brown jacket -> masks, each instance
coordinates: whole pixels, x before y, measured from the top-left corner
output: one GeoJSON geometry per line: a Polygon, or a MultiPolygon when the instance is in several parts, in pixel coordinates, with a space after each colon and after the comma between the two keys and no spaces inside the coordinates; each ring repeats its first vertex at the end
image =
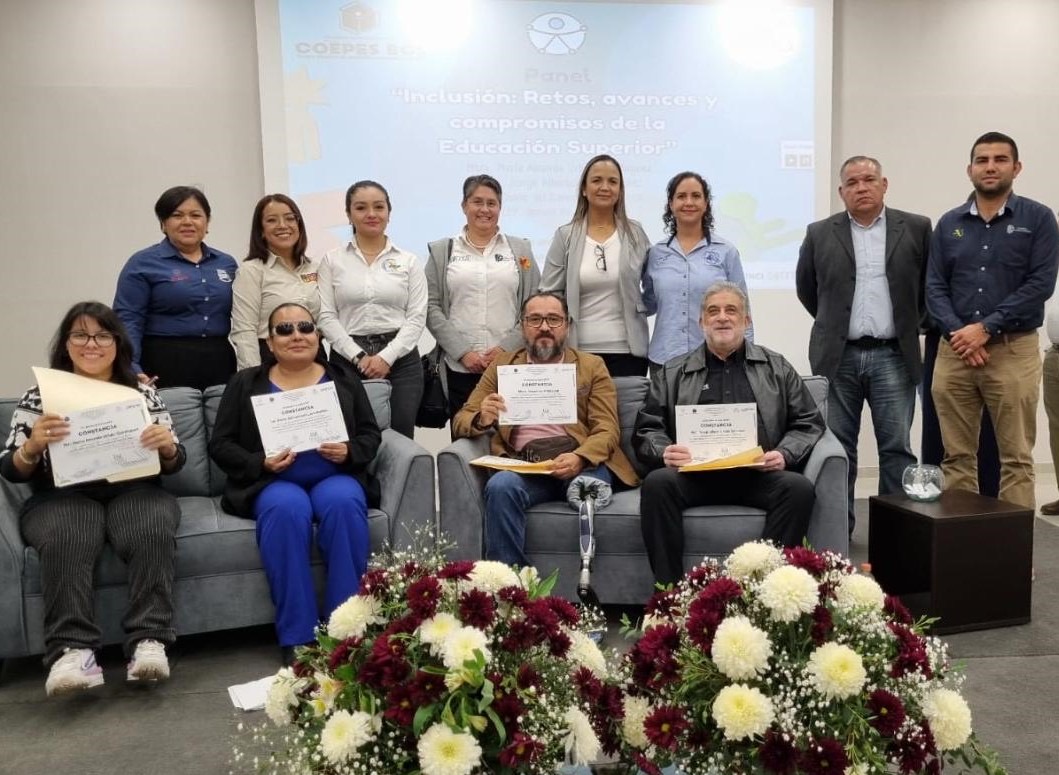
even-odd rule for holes
{"type": "MultiPolygon", "coordinates": [[[[593,466],[604,464],[624,483],[631,486],[638,484],[638,479],[630,462],[621,449],[616,390],[602,359],[597,355],[567,348],[562,362],[577,364],[577,395],[578,423],[565,426],[567,433],[579,444],[575,452],[593,466]]],[[[528,361],[526,348],[521,348],[516,351],[501,353],[485,371],[464,406],[453,419],[453,433],[455,437],[475,437],[490,432],[476,429],[472,423],[478,414],[481,401],[488,395],[497,392],[497,367],[501,365],[524,364],[528,361]]],[[[509,443],[512,426],[499,426],[491,441],[491,453],[498,455],[514,455],[509,443]]]]}

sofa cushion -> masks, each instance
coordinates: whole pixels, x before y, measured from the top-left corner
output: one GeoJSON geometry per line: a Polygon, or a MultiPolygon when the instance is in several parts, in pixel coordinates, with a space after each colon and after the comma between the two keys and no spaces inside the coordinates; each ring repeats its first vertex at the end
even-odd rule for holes
{"type": "Polygon", "coordinates": [[[391,428],[390,404],[391,386],[389,380],[364,380],[363,384],[375,415],[376,421],[380,429],[391,428]]]}
{"type": "Polygon", "coordinates": [[[647,396],[650,382],[644,377],[618,377],[613,380],[617,391],[618,409],[618,414],[621,431],[621,448],[634,467],[638,475],[642,478],[647,471],[640,463],[634,452],[632,445],[632,438],[637,415],[647,396]]]}
{"type": "Polygon", "coordinates": [[[186,462],[179,472],[161,477],[164,489],[179,497],[186,496],[206,497],[209,493],[210,465],[207,449],[207,436],[203,410],[202,394],[198,391],[187,387],[161,389],[159,393],[171,416],[179,440],[186,450],[186,462]]]}

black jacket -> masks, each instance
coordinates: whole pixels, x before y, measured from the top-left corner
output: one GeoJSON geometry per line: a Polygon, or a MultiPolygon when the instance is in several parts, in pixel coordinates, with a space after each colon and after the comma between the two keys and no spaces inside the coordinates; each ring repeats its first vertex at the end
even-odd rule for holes
{"type": "MultiPolygon", "coordinates": [[[[222,397],[209,446],[210,456],[227,475],[221,506],[227,511],[242,517],[254,518],[253,506],[257,496],[276,477],[263,468],[265,456],[250,397],[270,393],[269,371],[271,363],[240,370],[231,378],[222,397]]],[[[377,454],[381,441],[381,434],[368,397],[359,378],[343,367],[328,364],[323,366],[335,386],[349,437],[350,455],[342,467],[360,481],[365,490],[369,505],[378,506],[379,484],[367,475],[367,467],[377,454]]]]}
{"type": "MultiPolygon", "coordinates": [[[[825,430],[824,420],[806,386],[791,364],[781,355],[758,345],[747,342],[745,346],[745,367],[747,377],[756,400],[760,427],[765,435],[758,441],[765,451],[776,449],[783,454],[788,468],[797,470],[803,467],[813,448],[825,430]]],[[[663,450],[675,441],[675,406],[697,404],[708,372],[704,345],[684,356],[675,358],[653,373],[648,397],[638,413],[632,442],[635,453],[642,463],[652,469],[663,467],[663,450]]]]}

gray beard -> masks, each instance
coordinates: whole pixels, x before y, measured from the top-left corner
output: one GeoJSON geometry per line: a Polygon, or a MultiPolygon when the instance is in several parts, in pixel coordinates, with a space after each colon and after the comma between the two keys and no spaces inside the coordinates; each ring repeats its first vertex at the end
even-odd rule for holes
{"type": "Polygon", "coordinates": [[[538,340],[533,343],[530,349],[530,354],[535,362],[545,362],[553,360],[562,354],[563,350],[563,343],[554,340],[550,343],[545,343],[538,340]]]}

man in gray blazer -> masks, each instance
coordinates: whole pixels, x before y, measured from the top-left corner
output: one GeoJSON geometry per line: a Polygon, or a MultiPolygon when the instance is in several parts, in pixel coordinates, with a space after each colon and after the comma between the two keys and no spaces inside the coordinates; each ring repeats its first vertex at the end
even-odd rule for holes
{"type": "Polygon", "coordinates": [[[922,360],[918,336],[924,316],[924,277],[931,235],[931,223],[928,218],[883,206],[887,183],[877,159],[855,155],[841,165],[839,191],[847,210],[809,225],[800,250],[796,273],[796,287],[799,300],[814,319],[809,346],[809,361],[813,373],[826,376],[830,381],[828,423],[849,457],[849,529],[852,536],[854,525],[853,499],[857,468],[857,449],[863,403],[869,404],[879,453],[881,494],[900,493],[903,470],[917,461],[909,442],[917,387],[922,375],[922,360]]]}

